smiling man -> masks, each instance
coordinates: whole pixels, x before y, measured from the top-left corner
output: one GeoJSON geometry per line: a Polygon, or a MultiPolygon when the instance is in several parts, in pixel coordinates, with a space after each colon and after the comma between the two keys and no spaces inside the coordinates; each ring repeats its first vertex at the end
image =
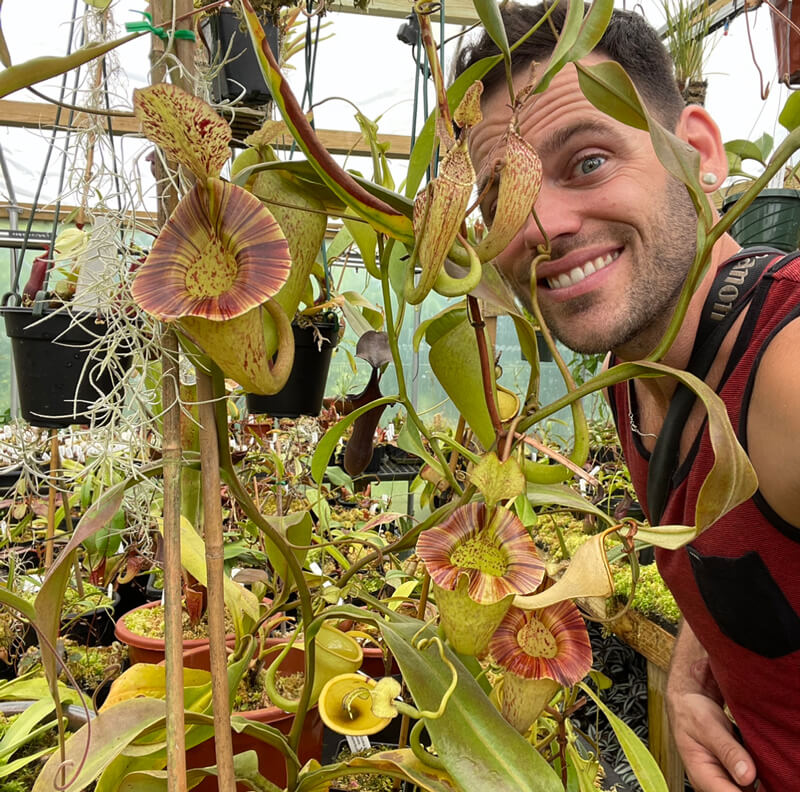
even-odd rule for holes
{"type": "MultiPolygon", "coordinates": [[[[715,244],[709,270],[692,300],[677,339],[661,362],[696,373],[718,392],[759,476],[759,492],[679,551],[657,551],[658,565],[686,617],[675,648],[668,688],[670,718],[687,773],[697,792],[728,792],[759,787],[763,792],[800,790],[800,520],[800,374],[791,353],[800,342],[800,262],[766,250],[745,251],[727,234],[715,244]],[[725,704],[735,720],[743,741],[738,740],[725,704]]],[[[617,361],[642,359],[656,347],[669,323],[695,253],[696,214],[687,190],[661,167],[647,133],[609,118],[587,101],[580,90],[575,66],[567,65],[541,94],[530,96],[516,114],[520,134],[539,152],[544,176],[535,213],[496,262],[521,299],[530,306],[533,259],[549,244],[550,257],[536,265],[536,299],[551,330],[574,351],[610,351],[617,361]]],[[[697,494],[714,461],[702,406],[689,400],[681,413],[675,380],[664,377],[618,385],[609,393],[621,440],[639,497],[653,524],[693,524],[697,494]],[[664,446],[673,443],[674,465],[664,446]]],[[[684,106],[668,55],[654,31],[639,15],[617,11],[597,49],[583,61],[587,66],[614,59],[626,70],[652,114],[700,154],[700,183],[709,195],[719,187],[728,170],[718,127],[701,106],[684,106]]],[[[498,188],[491,181],[513,113],[502,66],[484,79],[483,121],[473,129],[469,147],[480,183],[487,185],[481,210],[490,225],[498,188]]],[[[547,62],[565,14],[560,7],[514,54],[515,91],[530,83],[532,68],[547,62]]],[[[509,42],[515,42],[539,20],[544,8],[509,5],[503,12],[509,42]]],[[[458,73],[479,59],[498,52],[485,35],[460,55],[458,73]]]]}

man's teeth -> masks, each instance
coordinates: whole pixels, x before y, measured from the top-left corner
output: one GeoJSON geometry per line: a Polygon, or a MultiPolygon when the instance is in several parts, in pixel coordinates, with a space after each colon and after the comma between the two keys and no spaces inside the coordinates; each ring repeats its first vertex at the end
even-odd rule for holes
{"type": "Polygon", "coordinates": [[[548,286],[552,289],[564,288],[578,283],[590,275],[606,267],[620,255],[616,252],[599,257],[560,275],[546,279],[548,286]]]}

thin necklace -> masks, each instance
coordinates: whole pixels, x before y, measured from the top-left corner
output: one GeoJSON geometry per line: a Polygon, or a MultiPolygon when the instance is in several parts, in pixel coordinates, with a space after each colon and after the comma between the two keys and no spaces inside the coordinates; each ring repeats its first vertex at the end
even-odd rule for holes
{"type": "Polygon", "coordinates": [[[657,435],[652,433],[645,433],[640,430],[635,422],[633,414],[634,392],[631,384],[631,380],[627,380],[628,396],[628,417],[631,431],[643,438],[646,437],[651,437],[657,439],[657,435]]]}

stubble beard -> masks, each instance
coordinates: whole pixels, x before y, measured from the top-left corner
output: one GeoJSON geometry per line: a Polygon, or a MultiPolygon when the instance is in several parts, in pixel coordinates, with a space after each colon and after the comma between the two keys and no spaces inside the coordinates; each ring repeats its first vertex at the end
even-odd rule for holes
{"type": "MultiPolygon", "coordinates": [[[[540,307],[547,326],[560,341],[575,352],[587,354],[629,351],[623,357],[630,359],[644,356],[654,348],[668,326],[695,254],[696,242],[693,231],[698,218],[684,184],[670,179],[661,203],[651,214],[649,225],[653,233],[645,242],[630,226],[609,224],[612,239],[624,246],[628,255],[634,255],[635,243],[639,239],[638,252],[631,267],[634,276],[614,306],[608,306],[606,323],[589,323],[588,319],[601,305],[600,294],[590,292],[565,302],[557,303],[542,301],[540,307]]],[[[590,246],[599,240],[575,238],[563,246],[553,245],[553,258],[559,258],[573,249],[590,246]]],[[[528,309],[532,309],[530,291],[519,283],[514,287],[528,309]]]]}

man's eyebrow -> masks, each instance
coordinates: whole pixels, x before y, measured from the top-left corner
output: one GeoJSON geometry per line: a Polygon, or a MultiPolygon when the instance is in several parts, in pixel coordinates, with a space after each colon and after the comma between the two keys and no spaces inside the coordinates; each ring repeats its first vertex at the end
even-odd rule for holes
{"type": "Polygon", "coordinates": [[[606,121],[601,119],[590,119],[592,120],[581,121],[555,130],[547,135],[537,148],[537,152],[541,158],[554,155],[567,145],[571,138],[584,133],[593,133],[608,134],[614,131],[614,127],[606,121]]]}

